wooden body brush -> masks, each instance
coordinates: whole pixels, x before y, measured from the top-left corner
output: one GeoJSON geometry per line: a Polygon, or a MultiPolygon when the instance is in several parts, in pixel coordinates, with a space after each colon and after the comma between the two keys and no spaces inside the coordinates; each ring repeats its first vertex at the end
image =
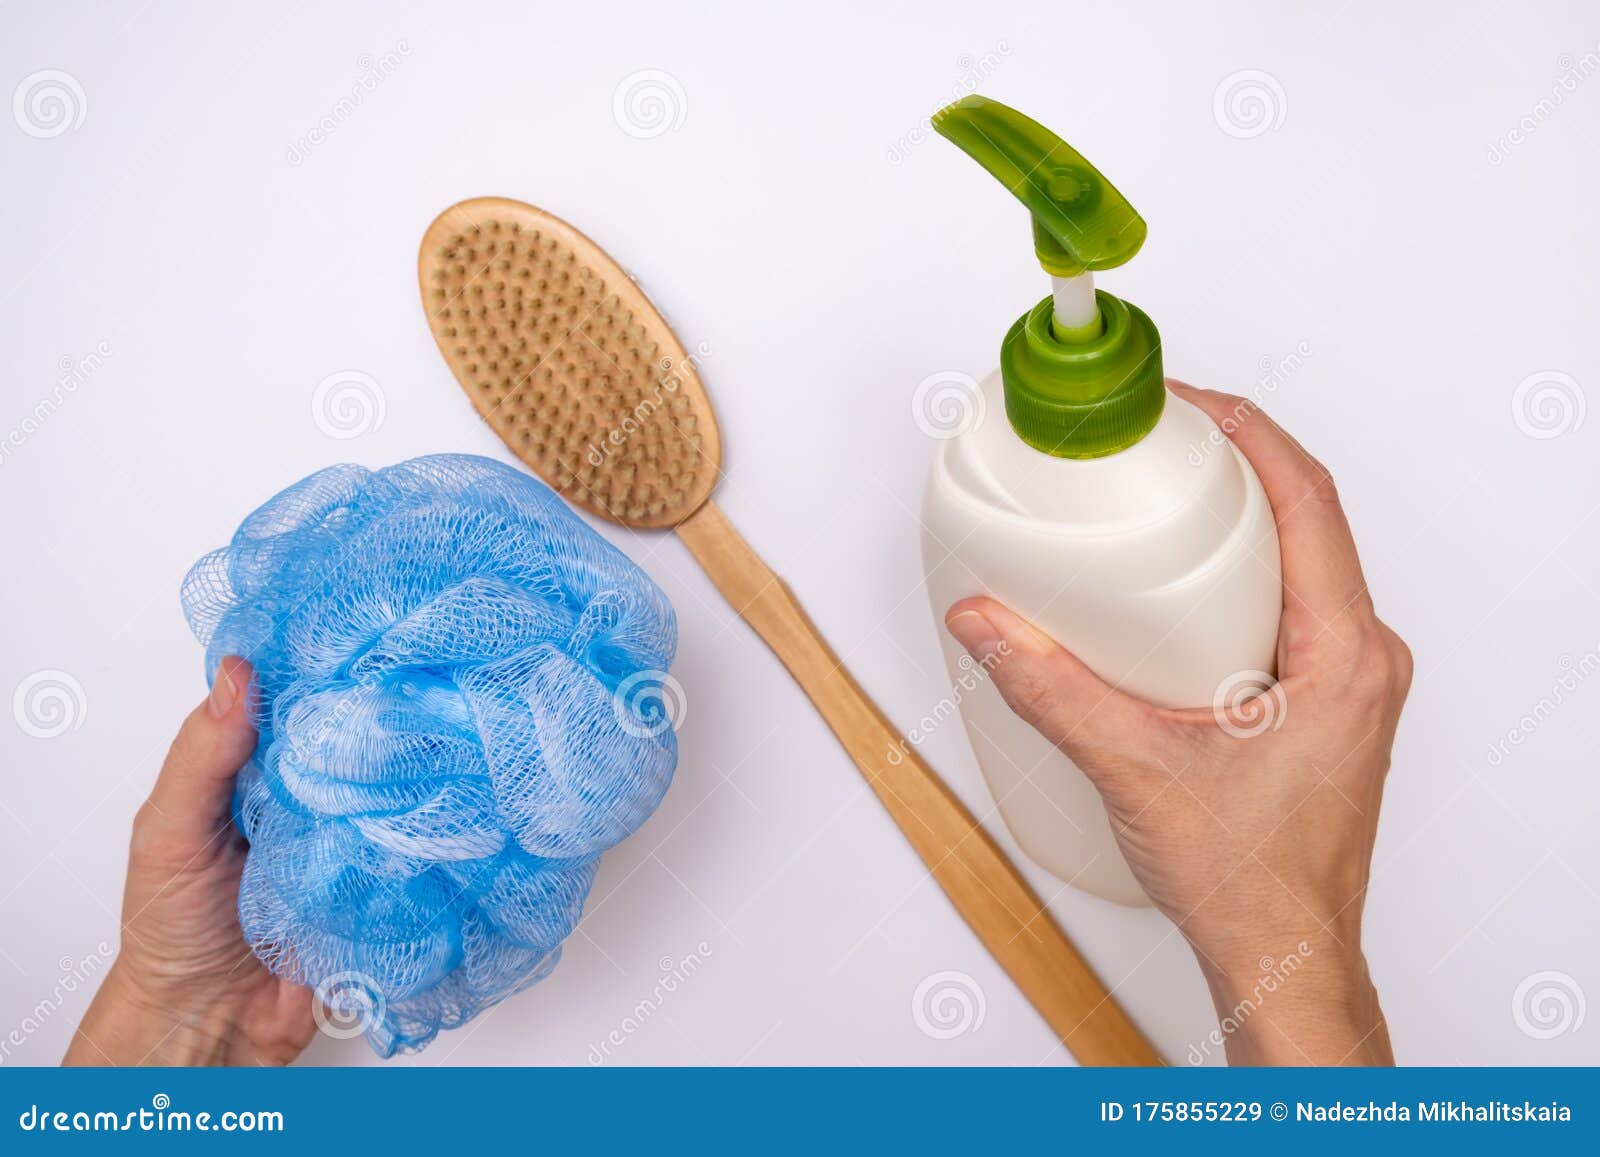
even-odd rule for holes
{"type": "Polygon", "coordinates": [[[720,471],[720,435],[695,363],[651,302],[606,253],[576,228],[530,205],[497,197],[458,203],[435,219],[421,243],[419,275],[425,310],[439,349],[476,408],[518,457],[565,498],[600,516],[633,528],[673,528],[731,604],[767,643],[802,687],[956,908],[1081,1064],[1154,1065],[1163,1062],[1049,916],[1034,892],[978,822],[879,712],[819,634],[787,586],[765,565],[709,498],[720,471]]]}

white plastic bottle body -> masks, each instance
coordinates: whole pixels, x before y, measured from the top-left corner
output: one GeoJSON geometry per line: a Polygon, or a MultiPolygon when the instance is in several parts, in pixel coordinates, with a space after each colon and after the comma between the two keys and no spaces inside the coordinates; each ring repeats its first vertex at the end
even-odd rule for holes
{"type": "Polygon", "coordinates": [[[961,598],[983,594],[1002,602],[1060,642],[1104,679],[1136,696],[1166,707],[1210,706],[1218,693],[1273,674],[1282,598],[1278,541],[1269,504],[1254,470],[1205,413],[1169,393],[1159,422],[1139,443],[1107,457],[1079,460],[1044,455],[1020,440],[1006,420],[999,373],[983,382],[982,421],[939,445],[925,492],[923,550],[929,595],[971,745],[1005,821],[1025,853],[1048,871],[1087,892],[1130,906],[1149,903],[1121,855],[1098,792],[1069,759],[1010,711],[991,682],[941,626],[946,609],[961,598]]]}

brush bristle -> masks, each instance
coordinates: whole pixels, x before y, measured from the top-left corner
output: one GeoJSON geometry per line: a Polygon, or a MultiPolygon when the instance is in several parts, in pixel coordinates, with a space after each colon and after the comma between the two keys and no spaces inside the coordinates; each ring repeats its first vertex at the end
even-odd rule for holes
{"type": "Polygon", "coordinates": [[[424,299],[435,339],[479,412],[518,456],[568,499],[605,517],[635,526],[668,526],[680,521],[703,502],[716,478],[720,450],[716,427],[694,364],[664,321],[616,264],[579,232],[529,206],[489,199],[448,210],[428,233],[421,258],[424,299]]]}

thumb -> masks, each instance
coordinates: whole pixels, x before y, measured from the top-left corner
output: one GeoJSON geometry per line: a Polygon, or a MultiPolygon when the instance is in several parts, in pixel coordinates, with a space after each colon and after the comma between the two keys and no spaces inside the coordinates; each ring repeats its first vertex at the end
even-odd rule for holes
{"type": "Polygon", "coordinates": [[[947,613],[945,623],[953,635],[986,670],[1010,709],[1063,751],[1094,781],[1107,769],[1110,756],[1124,751],[1159,720],[1153,707],[1107,684],[1075,656],[1025,620],[990,598],[969,598],[954,604],[947,613]]]}
{"type": "Polygon", "coordinates": [[[139,819],[137,847],[175,866],[182,866],[216,846],[218,833],[230,822],[232,792],[236,775],[254,750],[257,737],[250,710],[252,667],[243,659],[231,656],[221,659],[206,700],[192,711],[180,728],[139,819]]]}

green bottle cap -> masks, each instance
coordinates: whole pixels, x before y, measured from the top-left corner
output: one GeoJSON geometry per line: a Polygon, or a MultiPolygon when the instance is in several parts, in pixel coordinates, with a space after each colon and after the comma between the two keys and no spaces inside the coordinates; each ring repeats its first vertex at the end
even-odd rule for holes
{"type": "MultiPolygon", "coordinates": [[[[1035,448],[1065,458],[1093,458],[1117,452],[1140,440],[1158,421],[1166,398],[1159,333],[1143,311],[1102,291],[1094,295],[1100,314],[1097,325],[1053,325],[1053,298],[1047,297],[1013,325],[1004,340],[1001,359],[1007,415],[1019,437],[1035,448]]],[[[1036,256],[1047,273],[1056,278],[1074,278],[1123,265],[1139,251],[1147,232],[1144,221],[1115,187],[1079,153],[1046,128],[1005,105],[973,94],[933,114],[933,127],[996,177],[1031,213],[1036,256]]]]}

